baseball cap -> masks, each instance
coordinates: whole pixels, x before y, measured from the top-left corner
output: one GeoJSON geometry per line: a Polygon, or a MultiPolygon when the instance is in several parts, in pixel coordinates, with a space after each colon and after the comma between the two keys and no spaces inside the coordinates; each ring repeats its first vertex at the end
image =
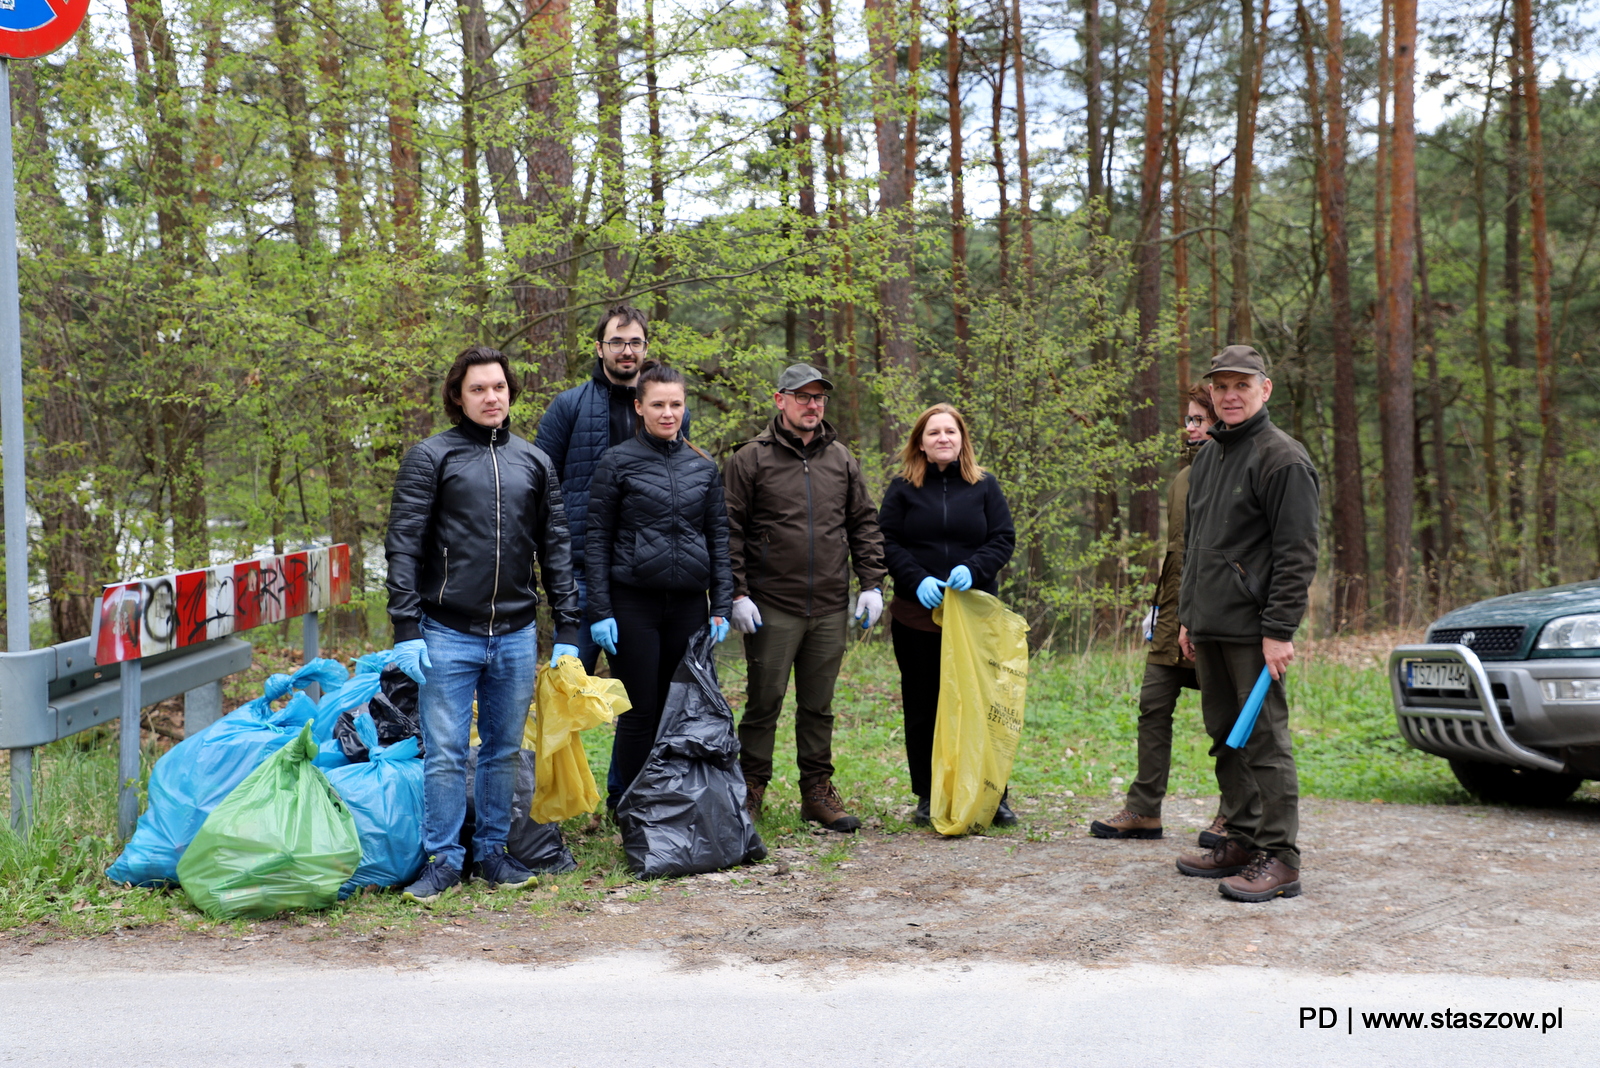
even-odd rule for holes
{"type": "Polygon", "coordinates": [[[1266,360],[1253,347],[1246,345],[1233,345],[1225,348],[1213,357],[1209,368],[1203,377],[1209,377],[1220,372],[1230,372],[1267,375],[1266,360]]]}
{"type": "Polygon", "coordinates": [[[830,390],[834,388],[833,384],[822,371],[811,365],[803,363],[788,366],[777,379],[777,388],[779,392],[792,391],[813,382],[820,382],[822,386],[830,390]]]}

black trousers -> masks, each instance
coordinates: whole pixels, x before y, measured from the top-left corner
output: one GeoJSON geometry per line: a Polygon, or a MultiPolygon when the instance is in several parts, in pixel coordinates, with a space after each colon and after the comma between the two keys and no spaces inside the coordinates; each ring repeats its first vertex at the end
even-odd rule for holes
{"type": "Polygon", "coordinates": [[[931,762],[940,688],[940,667],[943,632],[928,632],[909,627],[894,619],[891,624],[892,643],[901,675],[905,743],[912,791],[920,798],[929,796],[931,789],[931,762]]]}
{"type": "Polygon", "coordinates": [[[617,625],[617,655],[607,657],[613,676],[623,683],[633,707],[617,719],[611,771],[608,775],[609,804],[614,806],[643,767],[653,747],[671,680],[692,637],[709,622],[707,592],[660,591],[615,584],[611,591],[614,615],[617,625]]]}

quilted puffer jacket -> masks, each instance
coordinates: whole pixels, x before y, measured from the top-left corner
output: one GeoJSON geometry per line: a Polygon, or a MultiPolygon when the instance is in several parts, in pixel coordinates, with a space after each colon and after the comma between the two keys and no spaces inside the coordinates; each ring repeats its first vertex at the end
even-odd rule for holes
{"type": "MultiPolygon", "coordinates": [[[[586,556],[588,500],[591,482],[599,461],[608,449],[629,439],[637,425],[633,405],[635,387],[611,383],[604,373],[602,360],[596,359],[590,379],[555,396],[541,419],[533,443],[549,456],[558,474],[568,514],[574,565],[583,574],[586,556]]],[[[685,410],[681,436],[691,436],[691,415],[685,410]]]]}
{"type": "Polygon", "coordinates": [[[730,613],[733,587],[728,548],[728,528],[722,481],[716,465],[679,438],[669,442],[642,432],[603,455],[590,486],[586,569],[588,586],[587,616],[591,622],[612,617],[611,587],[618,583],[653,590],[710,591],[711,615],[726,617],[730,613]]]}

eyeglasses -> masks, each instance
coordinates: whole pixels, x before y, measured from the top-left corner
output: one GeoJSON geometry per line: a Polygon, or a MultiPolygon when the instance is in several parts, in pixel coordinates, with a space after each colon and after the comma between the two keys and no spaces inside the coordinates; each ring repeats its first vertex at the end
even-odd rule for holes
{"type": "Polygon", "coordinates": [[[634,339],[612,339],[604,343],[608,351],[615,354],[628,350],[642,352],[647,348],[648,342],[644,339],[638,338],[634,339]]]}
{"type": "Polygon", "coordinates": [[[792,390],[779,391],[786,393],[794,398],[796,402],[803,406],[825,407],[828,403],[829,395],[825,393],[814,393],[792,390]]]}
{"type": "Polygon", "coordinates": [[[1206,417],[1202,416],[1190,415],[1185,417],[1184,422],[1184,426],[1203,426],[1206,422],[1206,417]]]}

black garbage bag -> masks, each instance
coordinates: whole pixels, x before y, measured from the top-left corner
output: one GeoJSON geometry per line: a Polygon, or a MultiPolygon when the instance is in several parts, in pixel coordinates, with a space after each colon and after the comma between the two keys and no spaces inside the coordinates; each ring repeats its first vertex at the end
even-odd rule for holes
{"type": "Polygon", "coordinates": [[[350,763],[366,762],[371,758],[367,748],[354,729],[354,719],[364,711],[371,715],[382,747],[386,748],[415,736],[421,745],[419,685],[397,667],[387,666],[382,669],[376,689],[364,703],[342,712],[334,724],[333,735],[350,763]]]}
{"type": "MultiPolygon", "coordinates": [[[[512,806],[512,816],[506,844],[508,854],[537,874],[557,874],[576,870],[577,864],[564,842],[559,823],[537,823],[529,816],[535,787],[535,751],[521,748],[512,806]]],[[[475,830],[474,779],[479,747],[469,749],[467,769],[467,812],[459,839],[468,856],[462,875],[471,874],[476,860],[472,854],[472,837],[475,830]]]]}
{"type": "Polygon", "coordinates": [[[616,814],[627,860],[636,877],[647,878],[703,873],[764,859],[767,851],[745,808],[746,789],[738,760],[740,749],[730,708],[720,690],[713,658],[715,644],[708,626],[692,639],[670,685],[655,744],[644,767],[620,799],[616,814]]]}

